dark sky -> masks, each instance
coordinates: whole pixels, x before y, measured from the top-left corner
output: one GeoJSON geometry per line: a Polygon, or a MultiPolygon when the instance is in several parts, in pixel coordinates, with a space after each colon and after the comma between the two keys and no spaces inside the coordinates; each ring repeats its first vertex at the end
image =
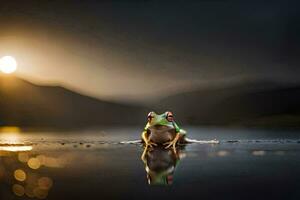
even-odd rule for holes
{"type": "Polygon", "coordinates": [[[282,82],[300,82],[300,70],[299,66],[300,40],[300,13],[299,4],[295,1],[240,1],[216,1],[212,0],[200,1],[68,1],[45,1],[39,0],[13,1],[1,1],[0,10],[0,56],[7,55],[13,55],[18,60],[19,66],[18,75],[36,82],[50,83],[59,83],[87,94],[103,98],[111,98],[126,100],[144,101],[197,85],[216,85],[244,79],[270,79],[282,82]]]}

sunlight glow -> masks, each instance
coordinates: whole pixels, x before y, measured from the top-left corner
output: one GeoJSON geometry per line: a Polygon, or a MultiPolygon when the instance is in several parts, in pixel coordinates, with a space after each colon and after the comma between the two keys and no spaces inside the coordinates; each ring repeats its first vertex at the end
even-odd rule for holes
{"type": "Polygon", "coordinates": [[[3,147],[6,145],[24,146],[24,142],[23,144],[20,140],[20,129],[19,127],[15,127],[11,126],[13,127],[0,127],[0,134],[1,144],[5,144],[0,146],[3,147]]]}
{"type": "Polygon", "coordinates": [[[33,147],[31,145],[21,142],[20,137],[20,128],[16,127],[4,127],[0,128],[0,137],[1,141],[0,146],[0,151],[18,152],[31,151],[33,147]]]}
{"type": "Polygon", "coordinates": [[[4,127],[0,127],[0,133],[19,133],[20,132],[20,128],[15,126],[6,126],[4,127]]]}
{"type": "Polygon", "coordinates": [[[22,144],[20,140],[20,138],[18,134],[19,133],[3,133],[5,134],[1,134],[1,141],[2,139],[1,143],[4,144],[15,145],[13,144],[19,145],[17,144],[22,144]]]}
{"type": "Polygon", "coordinates": [[[30,151],[32,150],[32,146],[13,146],[7,145],[5,146],[0,146],[0,151],[6,151],[15,152],[30,151]]]}
{"type": "Polygon", "coordinates": [[[0,69],[3,73],[8,74],[10,74],[16,71],[17,67],[17,63],[14,57],[10,56],[5,56],[0,59],[0,69]]]}

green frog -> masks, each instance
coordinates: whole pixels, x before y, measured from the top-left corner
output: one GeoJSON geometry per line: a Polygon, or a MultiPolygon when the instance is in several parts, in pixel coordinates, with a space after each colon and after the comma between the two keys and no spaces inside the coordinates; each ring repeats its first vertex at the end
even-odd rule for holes
{"type": "Polygon", "coordinates": [[[143,132],[142,133],[142,140],[145,144],[146,148],[160,145],[164,145],[166,149],[172,147],[175,149],[177,144],[183,144],[188,143],[186,139],[186,131],[185,131],[178,126],[174,119],[174,116],[172,112],[168,111],[162,114],[157,114],[153,111],[148,114],[147,118],[148,122],[145,127],[143,132]]]}

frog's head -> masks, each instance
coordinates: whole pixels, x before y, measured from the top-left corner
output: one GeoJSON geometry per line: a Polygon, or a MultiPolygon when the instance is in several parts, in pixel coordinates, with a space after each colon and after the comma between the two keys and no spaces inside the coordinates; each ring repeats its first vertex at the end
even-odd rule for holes
{"type": "Polygon", "coordinates": [[[168,111],[162,114],[157,114],[153,111],[149,113],[147,117],[149,125],[152,126],[158,125],[167,126],[173,126],[174,118],[172,112],[168,111]]]}

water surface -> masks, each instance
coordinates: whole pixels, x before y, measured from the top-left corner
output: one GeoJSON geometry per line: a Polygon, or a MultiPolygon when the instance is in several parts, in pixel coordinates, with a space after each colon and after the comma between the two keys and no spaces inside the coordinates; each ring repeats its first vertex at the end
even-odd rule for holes
{"type": "Polygon", "coordinates": [[[192,144],[178,148],[175,153],[171,150],[157,149],[145,152],[142,146],[130,144],[121,144],[120,141],[140,139],[140,128],[132,127],[124,127],[122,128],[104,128],[100,130],[88,130],[68,132],[3,133],[1,137],[0,154],[0,199],[9,199],[103,199],[179,199],[183,198],[196,199],[300,199],[300,139],[298,131],[245,129],[233,129],[186,127],[190,138],[202,140],[219,139],[221,144],[192,144]]]}

